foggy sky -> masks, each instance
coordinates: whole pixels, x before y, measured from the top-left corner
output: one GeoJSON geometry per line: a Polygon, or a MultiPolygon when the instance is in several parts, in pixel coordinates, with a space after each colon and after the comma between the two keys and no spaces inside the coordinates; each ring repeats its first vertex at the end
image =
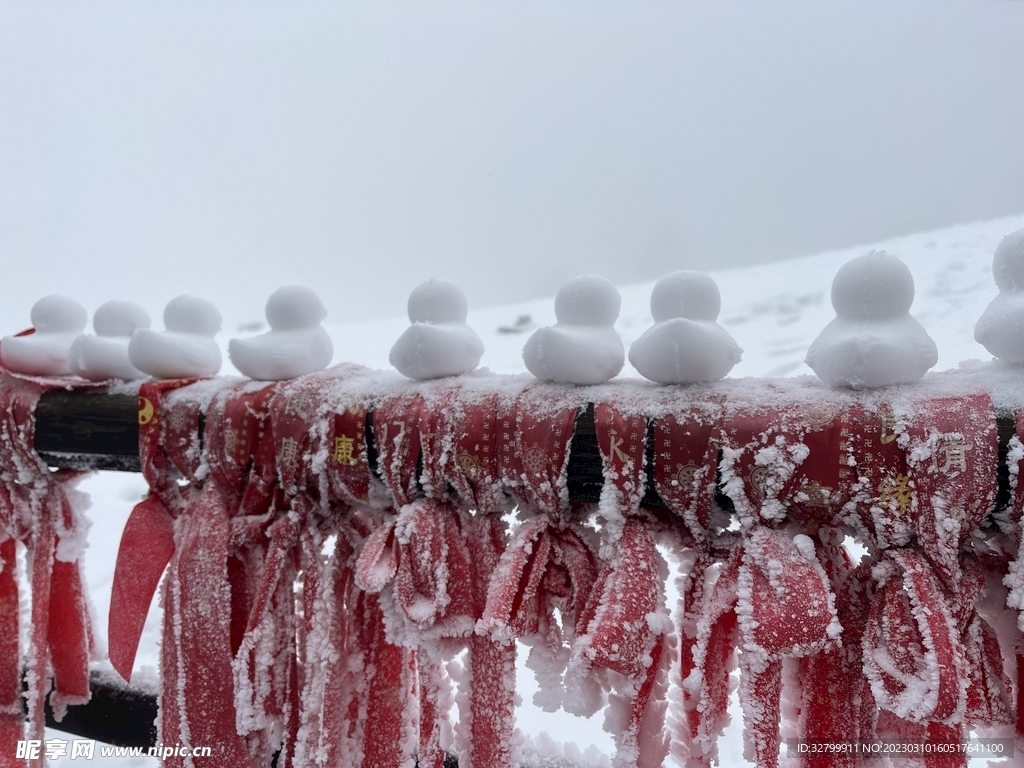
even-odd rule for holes
{"type": "Polygon", "coordinates": [[[435,274],[460,281],[475,306],[553,294],[564,278],[591,271],[626,284],[682,268],[709,268],[789,257],[927,228],[1024,212],[1024,3],[562,3],[384,4],[362,7],[312,3],[0,3],[0,320],[4,334],[25,326],[32,301],[51,291],[76,296],[91,310],[110,297],[145,303],[157,323],[165,301],[184,291],[207,296],[223,307],[228,325],[260,316],[267,295],[280,284],[303,283],[318,289],[335,320],[402,313],[409,289],[435,274]]]}

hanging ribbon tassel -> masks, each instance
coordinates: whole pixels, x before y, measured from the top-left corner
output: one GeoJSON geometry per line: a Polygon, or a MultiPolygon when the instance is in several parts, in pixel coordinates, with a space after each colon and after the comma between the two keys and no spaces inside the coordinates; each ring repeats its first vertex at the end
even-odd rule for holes
{"type": "Polygon", "coordinates": [[[777,766],[780,742],[779,720],[782,686],[782,659],[786,657],[807,657],[837,646],[841,630],[829,581],[815,554],[813,542],[803,534],[792,539],[781,531],[765,528],[756,528],[745,537],[738,581],[737,615],[742,641],[740,698],[744,713],[747,758],[766,768],[777,766]]]}
{"type": "Polygon", "coordinates": [[[881,708],[912,722],[943,721],[961,718],[966,704],[964,680],[964,659],[956,627],[937,579],[922,556],[909,550],[889,550],[884,558],[889,568],[874,597],[864,639],[864,671],[870,682],[875,699],[881,708]]]}
{"type": "Polygon", "coordinates": [[[198,442],[198,403],[192,407],[193,417],[186,415],[187,406],[172,409],[173,417],[168,419],[166,400],[168,394],[195,381],[193,379],[142,383],[139,393],[139,426],[140,466],[150,489],[146,498],[133,508],[122,532],[114,572],[108,621],[108,653],[112,666],[125,681],[130,681],[138,647],[149,610],[160,580],[174,553],[174,519],[184,508],[187,502],[186,491],[176,481],[183,473],[168,456],[167,446],[191,445],[198,442]],[[186,428],[182,434],[172,435],[170,426],[177,423],[186,428]]]}
{"type": "MultiPolygon", "coordinates": [[[[236,716],[233,696],[227,695],[233,678],[231,664],[231,592],[227,570],[230,524],[225,497],[216,483],[208,483],[198,501],[181,518],[179,543],[166,582],[162,663],[161,712],[161,737],[165,742],[193,746],[213,746],[214,752],[208,765],[247,765],[250,757],[243,741],[236,731],[236,716]]],[[[173,756],[165,759],[165,766],[188,768],[207,761],[173,756]]]]}
{"type": "Polygon", "coordinates": [[[25,737],[19,641],[19,593],[17,575],[16,540],[8,536],[0,545],[0,749],[0,768],[13,768],[24,765],[24,761],[16,758],[16,751],[6,749],[25,737]]]}
{"type": "Polygon", "coordinates": [[[384,625],[384,618],[376,596],[364,592],[357,597],[355,612],[359,645],[364,658],[363,670],[367,688],[362,740],[362,760],[359,764],[365,768],[373,766],[394,766],[398,768],[412,768],[418,746],[419,716],[416,690],[416,657],[414,651],[388,642],[384,625]]]}
{"type": "Polygon", "coordinates": [[[733,637],[737,624],[735,609],[742,552],[738,547],[724,564],[707,570],[705,578],[710,584],[702,591],[700,603],[694,606],[694,641],[691,651],[691,662],[683,668],[690,671],[682,680],[683,704],[690,726],[690,739],[686,756],[687,767],[709,766],[718,760],[718,739],[729,721],[728,702],[730,691],[730,674],[736,664],[733,637]]]}
{"type": "MultiPolygon", "coordinates": [[[[45,706],[51,679],[54,687],[49,699],[56,718],[62,719],[68,705],[86,704],[91,698],[88,666],[94,647],[79,559],[84,547],[84,521],[72,503],[71,487],[83,476],[82,472],[63,470],[52,472],[34,451],[35,408],[42,393],[52,388],[95,389],[94,385],[70,378],[25,377],[0,371],[0,471],[3,475],[2,506],[6,553],[3,558],[5,574],[0,579],[14,579],[15,564],[13,539],[21,540],[28,550],[30,567],[29,578],[32,597],[31,622],[27,655],[19,647],[17,591],[7,586],[5,591],[14,599],[0,603],[0,624],[13,629],[6,664],[10,665],[3,675],[11,686],[16,677],[19,696],[21,691],[22,661],[24,657],[26,690],[23,696],[29,716],[27,726],[20,736],[12,721],[0,733],[11,741],[0,744],[0,752],[15,756],[18,739],[43,739],[45,706]]],[[[31,766],[43,766],[43,757],[29,760],[31,766]]],[[[14,701],[6,701],[6,709],[13,718],[14,701]]]]}
{"type": "Polygon", "coordinates": [[[608,670],[615,674],[606,676],[610,697],[605,726],[617,743],[613,765],[634,767],[662,764],[669,746],[663,729],[665,702],[652,698],[666,636],[671,630],[671,620],[664,605],[663,582],[666,569],[656,549],[651,529],[653,521],[638,512],[645,489],[646,416],[625,417],[620,409],[605,402],[595,405],[595,428],[605,478],[599,508],[609,534],[601,549],[613,553],[608,557],[579,624],[586,631],[576,638],[566,674],[565,710],[578,714],[592,714],[602,702],[599,670],[608,670]]]}
{"type": "MultiPolygon", "coordinates": [[[[817,557],[829,579],[832,591],[836,596],[836,615],[843,628],[841,647],[829,647],[817,653],[801,657],[798,662],[799,704],[799,737],[810,741],[833,743],[859,739],[867,741],[873,732],[873,718],[867,730],[861,720],[861,696],[866,693],[861,670],[860,640],[862,629],[867,619],[868,601],[860,598],[860,581],[854,573],[854,566],[842,544],[828,538],[815,540],[817,557]],[[846,585],[854,589],[853,595],[846,590],[846,585]]],[[[822,768],[853,768],[862,758],[849,752],[834,751],[814,756],[813,765],[822,768]]],[[[863,569],[861,573],[869,573],[869,569],[863,569]]]]}
{"type": "MultiPolygon", "coordinates": [[[[509,506],[498,476],[498,396],[488,389],[477,391],[470,383],[458,383],[433,392],[421,429],[422,461],[421,485],[428,494],[450,502],[444,513],[448,571],[455,579],[445,587],[456,606],[445,609],[457,620],[444,622],[451,639],[442,642],[449,651],[462,644],[468,646],[467,667],[460,677],[459,722],[455,727],[455,748],[461,764],[478,768],[513,768],[517,757],[515,719],[516,643],[497,640],[473,629],[486,611],[487,589],[507,542],[502,516],[509,506]]],[[[426,711],[421,719],[421,731],[428,731],[426,711]]],[[[435,761],[440,760],[440,750],[432,747],[435,761]]]]}

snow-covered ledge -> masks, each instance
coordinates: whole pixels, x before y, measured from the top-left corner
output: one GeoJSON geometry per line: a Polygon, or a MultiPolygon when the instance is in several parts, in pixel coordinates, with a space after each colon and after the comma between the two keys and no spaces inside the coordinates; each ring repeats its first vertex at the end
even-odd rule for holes
{"type": "MultiPolygon", "coordinates": [[[[435,383],[411,383],[390,374],[349,367],[274,386],[222,380],[166,393],[161,419],[189,412],[200,453],[178,471],[200,483],[226,461],[241,468],[264,464],[291,502],[276,513],[282,542],[328,508],[354,516],[356,531],[341,516],[320,529],[345,538],[360,594],[377,594],[389,640],[430,653],[482,636],[499,643],[534,631],[513,595],[532,569],[555,572],[576,557],[566,573],[568,593],[543,587],[540,614],[558,605],[566,630],[556,645],[570,654],[562,672],[536,659],[534,666],[567,711],[591,712],[610,696],[621,758],[670,749],[711,757],[724,710],[721,662],[738,651],[749,741],[760,764],[769,764],[784,734],[827,739],[858,729],[862,736],[911,735],[921,723],[942,723],[944,738],[1008,718],[1014,685],[1000,675],[1016,613],[1006,610],[1005,580],[1012,604],[1020,598],[1011,563],[1016,559],[1018,463],[1024,456],[1016,426],[1024,402],[1016,368],[980,365],[926,377],[918,384],[868,392],[828,389],[812,378],[728,380],[708,386],[666,387],[630,380],[591,387],[540,385],[528,377],[476,374],[435,383]],[[389,575],[388,557],[413,557],[416,535],[428,536],[439,519],[463,520],[436,532],[449,545],[481,541],[468,531],[487,515],[459,518],[470,498],[499,512],[519,503],[518,523],[491,521],[507,538],[476,624],[446,623],[443,606],[456,604],[460,565],[443,561],[448,603],[412,600],[389,575]],[[776,690],[791,662],[802,670],[792,694],[813,702],[818,687],[839,675],[877,703],[871,724],[844,710],[780,723],[776,690]],[[664,607],[655,541],[678,559],[686,578],[681,624],[676,628],[664,607]],[[890,659],[893,621],[908,635],[925,637],[922,658],[890,659]],[[667,700],[680,716],[656,727],[648,702],[667,700]],[[848,536],[868,549],[860,567],[843,553],[848,536]],[[257,451],[267,424],[288,426],[272,438],[272,454],[257,451]],[[312,497],[295,483],[302,473],[325,478],[312,497]],[[648,619],[642,632],[631,634],[628,618],[638,610],[648,619]],[[250,436],[240,443],[234,419],[248,413],[250,436]],[[551,550],[551,562],[534,562],[538,552],[551,550]],[[608,649],[636,646],[620,659],[608,649]],[[983,704],[969,691],[986,685],[983,704]],[[910,663],[899,683],[891,670],[910,663]]],[[[153,427],[154,403],[135,394],[62,393],[43,394],[37,414],[37,450],[52,463],[96,467],[94,456],[130,456],[140,420],[153,427]],[[84,425],[98,417],[116,449],[97,453],[84,425]]],[[[330,569],[338,554],[322,562],[313,550],[307,567],[330,569]]],[[[254,733],[262,727],[258,708],[244,726],[254,733]]],[[[260,672],[243,666],[234,671],[242,682],[260,672]]],[[[473,749],[465,734],[447,749],[473,749]]]]}

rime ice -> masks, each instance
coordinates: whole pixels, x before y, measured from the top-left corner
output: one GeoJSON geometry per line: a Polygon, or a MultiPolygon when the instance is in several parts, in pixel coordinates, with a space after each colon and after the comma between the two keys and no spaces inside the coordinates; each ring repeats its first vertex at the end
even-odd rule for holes
{"type": "Polygon", "coordinates": [[[996,357],[1009,363],[1024,363],[1024,229],[1020,229],[1003,238],[996,249],[993,260],[993,273],[999,292],[987,307],[975,326],[974,338],[996,357]]]}
{"type": "Polygon", "coordinates": [[[232,339],[229,344],[229,358],[242,374],[254,379],[273,381],[290,379],[324,369],[329,365],[333,356],[333,345],[327,332],[320,324],[328,312],[316,292],[301,286],[286,286],[275,291],[268,299],[265,312],[271,330],[258,336],[246,339],[232,339]]]}
{"type": "Polygon", "coordinates": [[[555,298],[556,325],[537,330],[528,340],[523,350],[523,359],[527,368],[533,375],[542,380],[578,384],[600,384],[616,376],[622,369],[625,357],[622,341],[614,327],[621,305],[621,298],[615,286],[605,278],[594,275],[585,275],[570,280],[561,287],[555,298]]]}
{"type": "Polygon", "coordinates": [[[655,323],[630,347],[629,360],[644,377],[661,384],[678,384],[715,381],[724,377],[741,358],[742,352],[729,333],[717,323],[721,302],[718,288],[711,276],[695,271],[680,271],[668,275],[659,280],[652,291],[650,307],[655,323]]]}
{"type": "Polygon", "coordinates": [[[407,305],[411,325],[396,341],[390,352],[389,361],[400,373],[412,379],[425,380],[467,373],[477,367],[485,348],[479,337],[467,323],[468,303],[462,290],[450,281],[433,278],[412,290],[407,305]]]}
{"type": "Polygon", "coordinates": [[[909,314],[914,297],[914,280],[904,262],[887,253],[874,251],[848,261],[838,272],[832,283],[831,298],[836,316],[813,342],[808,350],[806,362],[822,380],[831,386],[858,389],[873,388],[918,381],[938,360],[936,345],[918,321],[909,314]]]}
{"type": "Polygon", "coordinates": [[[159,332],[144,328],[136,330],[129,343],[129,359],[134,366],[145,373],[160,379],[189,378],[215,375],[220,369],[221,353],[213,338],[220,329],[222,315],[209,300],[183,294],[170,301],[164,311],[165,331],[159,332]]]}
{"type": "Polygon", "coordinates": [[[130,380],[143,378],[147,375],[131,364],[128,354],[129,341],[135,330],[150,327],[150,317],[143,307],[131,302],[114,300],[101,305],[94,314],[93,323],[96,335],[80,334],[72,344],[69,353],[69,362],[72,372],[86,379],[98,381],[114,378],[130,380]]]}
{"type": "Polygon", "coordinates": [[[40,299],[33,305],[30,317],[35,332],[26,336],[5,336],[0,343],[0,354],[6,367],[15,372],[33,375],[67,375],[72,372],[68,360],[68,352],[71,345],[87,324],[87,312],[78,302],[65,296],[54,294],[40,299]]]}

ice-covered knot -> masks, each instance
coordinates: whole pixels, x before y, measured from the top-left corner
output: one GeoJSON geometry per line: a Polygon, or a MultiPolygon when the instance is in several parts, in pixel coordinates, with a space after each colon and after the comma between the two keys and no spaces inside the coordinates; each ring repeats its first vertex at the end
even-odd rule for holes
{"type": "Polygon", "coordinates": [[[26,335],[6,336],[0,342],[0,357],[7,368],[15,372],[32,375],[67,375],[72,373],[68,358],[69,348],[87,324],[87,312],[78,302],[65,296],[54,294],[42,298],[33,305],[30,316],[34,332],[26,335]]]}
{"type": "Polygon", "coordinates": [[[159,379],[191,378],[216,375],[222,362],[220,350],[213,338],[220,329],[222,317],[218,309],[208,300],[183,294],[171,300],[164,310],[165,331],[161,332],[142,327],[135,331],[129,343],[129,359],[134,366],[145,373],[159,379]]]}
{"type": "Polygon", "coordinates": [[[913,277],[904,262],[887,253],[874,251],[851,260],[842,266],[833,280],[830,298],[837,315],[812,343],[805,361],[823,381],[833,387],[872,388],[918,381],[937,361],[937,346],[920,323],[909,314],[915,293],[913,277]]]}
{"type": "Polygon", "coordinates": [[[1024,363],[1024,229],[1020,229],[1004,237],[996,248],[993,260],[993,274],[999,293],[987,307],[975,326],[974,338],[994,356],[1008,363],[1024,363]]]}
{"type": "Polygon", "coordinates": [[[617,375],[623,367],[625,356],[622,341],[614,327],[621,305],[621,298],[615,286],[608,279],[594,275],[584,275],[570,280],[559,289],[555,299],[556,324],[536,331],[528,340],[523,350],[523,359],[528,370],[537,378],[548,381],[588,385],[603,383],[617,375]]]}
{"type": "Polygon", "coordinates": [[[134,366],[129,359],[128,349],[129,341],[137,329],[150,327],[150,317],[144,308],[132,302],[112,300],[100,306],[94,314],[93,325],[96,335],[82,333],[74,340],[69,352],[69,363],[72,371],[83,378],[95,381],[101,381],[112,378],[131,380],[145,378],[146,374],[134,366]]]}
{"type": "Polygon", "coordinates": [[[327,332],[320,324],[328,312],[319,297],[312,289],[300,286],[288,286],[277,289],[268,299],[265,313],[271,331],[246,339],[232,339],[229,343],[229,357],[239,371],[252,379],[268,381],[286,380],[322,370],[329,365],[333,356],[333,345],[327,332]]]}
{"type": "Polygon", "coordinates": [[[407,307],[411,326],[397,339],[390,352],[389,361],[402,374],[415,380],[425,380],[468,373],[477,367],[484,351],[483,342],[467,323],[468,303],[464,293],[455,283],[443,279],[433,278],[414,289],[409,297],[407,307]]]}
{"type": "Polygon", "coordinates": [[[370,535],[356,563],[355,582],[364,591],[379,593],[392,586],[382,601],[393,636],[413,641],[419,638],[465,637],[472,634],[475,622],[470,557],[462,531],[464,520],[456,507],[431,499],[420,499],[403,507],[396,518],[387,522],[370,535]]]}
{"type": "Polygon", "coordinates": [[[719,290],[714,280],[703,272],[680,271],[665,276],[658,281],[652,292],[650,303],[654,325],[632,344],[628,359],[644,377],[661,384],[679,384],[714,381],[725,377],[741,357],[742,351],[730,334],[717,323],[721,302],[719,290]]]}

